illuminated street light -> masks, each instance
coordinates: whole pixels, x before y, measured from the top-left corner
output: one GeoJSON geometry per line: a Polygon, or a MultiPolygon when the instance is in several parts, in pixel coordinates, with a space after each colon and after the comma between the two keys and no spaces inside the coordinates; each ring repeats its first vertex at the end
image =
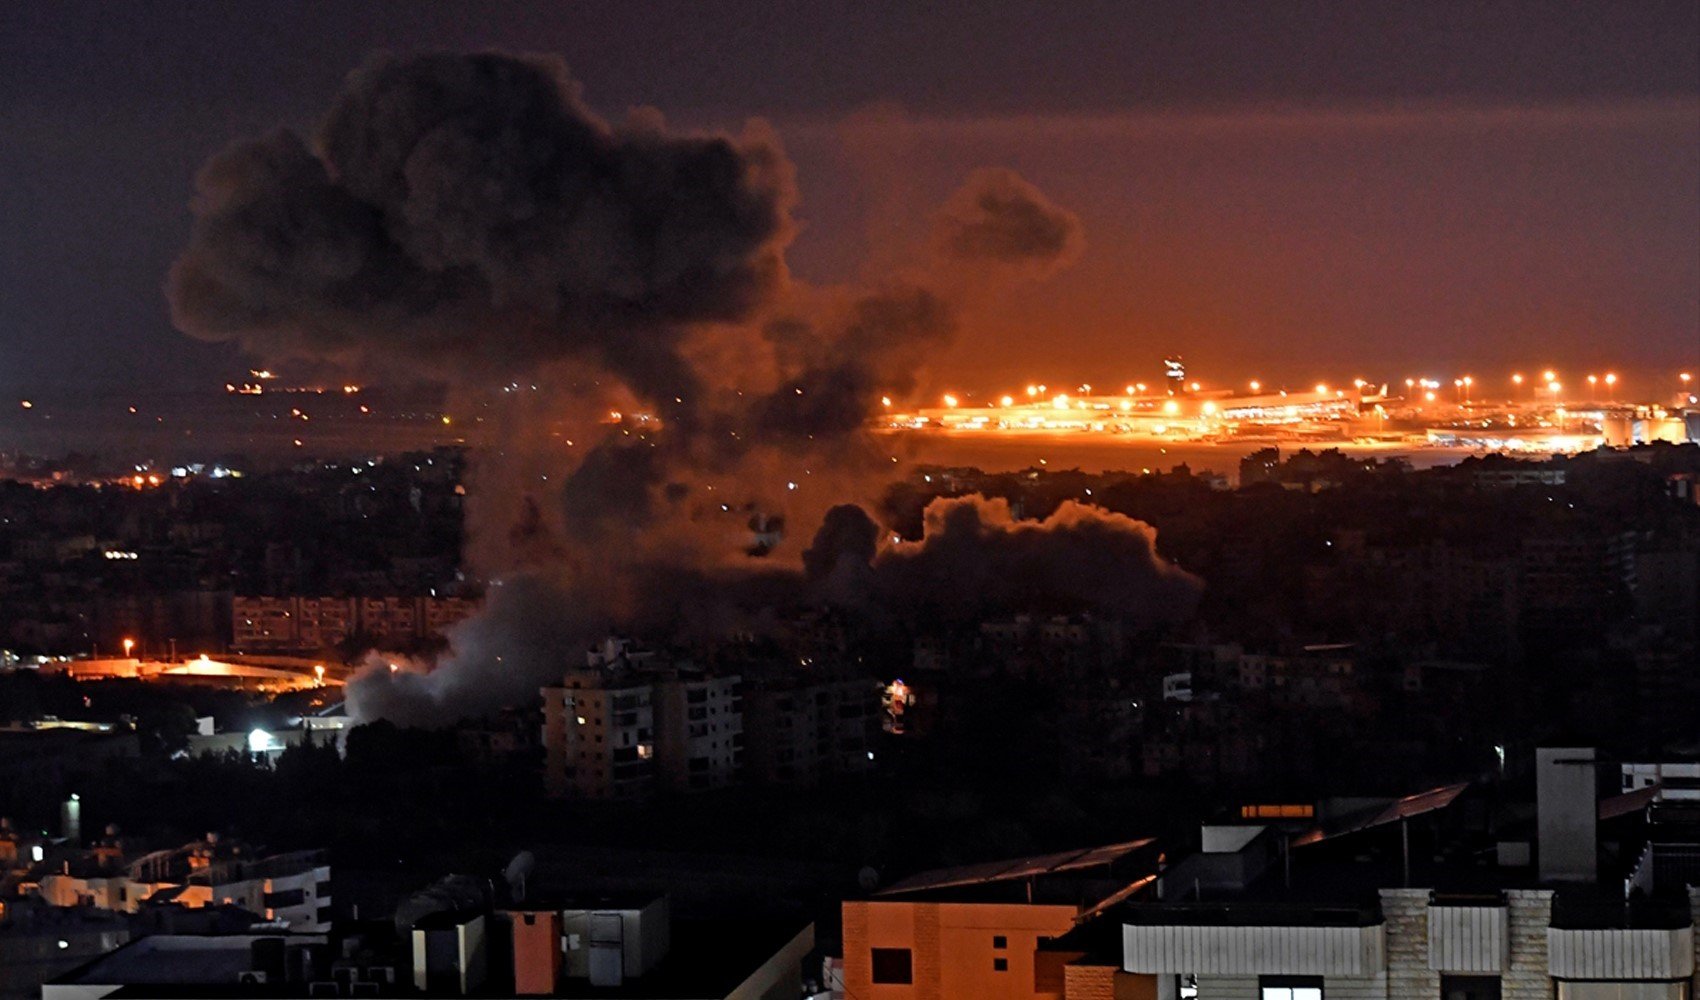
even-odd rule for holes
{"type": "Polygon", "coordinates": [[[957,397],[951,394],[945,394],[943,397],[943,403],[948,408],[956,408],[958,404],[958,400],[957,397]]]}
{"type": "Polygon", "coordinates": [[[1000,405],[1007,408],[1013,405],[1014,401],[1013,397],[1009,395],[1005,395],[1000,398],[1000,405]]]}
{"type": "Polygon", "coordinates": [[[134,647],[136,644],[134,639],[128,638],[123,638],[122,643],[125,657],[130,658],[134,647]]]}
{"type": "Polygon", "coordinates": [[[1249,387],[1252,392],[1256,392],[1260,391],[1262,387],[1260,381],[1254,379],[1249,382],[1249,387]]]}

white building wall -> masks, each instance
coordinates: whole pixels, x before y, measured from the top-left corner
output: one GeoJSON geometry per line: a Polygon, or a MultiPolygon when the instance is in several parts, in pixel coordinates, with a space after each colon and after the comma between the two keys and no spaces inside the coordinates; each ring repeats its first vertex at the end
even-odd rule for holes
{"type": "Polygon", "coordinates": [[[1382,924],[1361,927],[1269,926],[1123,925],[1123,971],[1138,973],[1194,973],[1202,975],[1278,975],[1375,976],[1385,969],[1385,948],[1382,924]]]}
{"type": "Polygon", "coordinates": [[[1509,949],[1509,929],[1507,908],[1497,906],[1461,906],[1432,905],[1428,907],[1427,936],[1430,968],[1443,972],[1461,974],[1501,974],[1504,970],[1509,949]]]}
{"type": "Polygon", "coordinates": [[[1549,968],[1552,976],[1565,979],[1592,980],[1666,980],[1692,978],[1694,971],[1694,944],[1692,926],[1676,929],[1548,929],[1549,968]]]}

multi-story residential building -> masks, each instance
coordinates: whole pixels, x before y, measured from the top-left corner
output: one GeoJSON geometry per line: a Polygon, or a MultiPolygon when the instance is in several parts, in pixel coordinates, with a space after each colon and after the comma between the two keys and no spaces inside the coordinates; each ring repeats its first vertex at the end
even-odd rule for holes
{"type": "Polygon", "coordinates": [[[650,679],[638,673],[632,660],[623,655],[604,660],[592,653],[588,666],[569,670],[561,686],[543,688],[545,765],[544,782],[547,795],[596,799],[634,799],[646,797],[655,790],[655,687],[650,679]]]}
{"type": "Polygon", "coordinates": [[[808,657],[780,665],[756,657],[709,669],[616,639],[589,650],[585,667],[568,670],[561,685],[543,689],[544,713],[545,786],[550,795],[592,798],[640,798],[660,789],[685,792],[724,788],[746,778],[770,785],[809,787],[827,779],[866,772],[874,763],[873,741],[880,721],[880,684],[846,669],[822,667],[808,657]]]}
{"type": "Polygon", "coordinates": [[[232,647],[244,651],[291,651],[312,652],[332,648],[356,636],[396,646],[418,641],[441,638],[445,630],[477,611],[478,603],[461,597],[403,597],[359,598],[236,596],[232,603],[232,647]]]}
{"type": "Polygon", "coordinates": [[[744,719],[748,773],[756,782],[809,788],[826,778],[863,772],[873,765],[872,741],[880,710],[878,683],[861,678],[805,675],[750,678],[745,696],[744,719]]]}
{"type": "Polygon", "coordinates": [[[742,678],[737,675],[716,675],[688,668],[674,668],[654,682],[656,758],[662,784],[673,791],[699,791],[725,787],[735,782],[744,764],[744,728],[742,678]]]}

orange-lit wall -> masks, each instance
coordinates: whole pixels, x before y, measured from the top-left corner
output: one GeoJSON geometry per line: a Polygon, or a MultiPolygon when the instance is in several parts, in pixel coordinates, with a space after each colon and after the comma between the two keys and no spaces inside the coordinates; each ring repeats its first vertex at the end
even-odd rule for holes
{"type": "Polygon", "coordinates": [[[954,998],[1009,998],[1061,1000],[1060,985],[1042,992],[1035,988],[1034,957],[1040,937],[1058,937],[1071,928],[1077,909],[1063,905],[928,903],[881,900],[843,903],[844,970],[847,993],[861,1000],[950,1000],[954,998]],[[911,985],[873,984],[871,950],[875,948],[907,948],[911,950],[913,975],[911,985]],[[994,959],[1007,958],[1008,971],[994,971],[994,959]],[[1006,949],[993,948],[996,935],[1007,937],[1006,949]]]}
{"type": "Polygon", "coordinates": [[[1141,975],[1126,973],[1112,965],[1089,965],[1076,963],[1068,965],[1064,970],[1066,983],[1064,1000],[1157,1000],[1157,977],[1153,975],[1141,975]]]}
{"type": "Polygon", "coordinates": [[[558,984],[562,965],[561,943],[561,914],[557,911],[514,911],[509,914],[511,920],[515,992],[519,995],[549,995],[554,993],[558,984]]]}

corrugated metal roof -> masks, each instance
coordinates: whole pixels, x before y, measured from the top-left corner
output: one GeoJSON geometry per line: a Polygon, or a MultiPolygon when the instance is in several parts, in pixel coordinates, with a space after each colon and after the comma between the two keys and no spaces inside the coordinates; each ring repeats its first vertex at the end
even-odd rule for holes
{"type": "Polygon", "coordinates": [[[1641,811],[1658,799],[1658,795],[1663,788],[1659,785],[1655,785],[1603,799],[1598,804],[1598,819],[1606,820],[1641,811]]]}
{"type": "Polygon", "coordinates": [[[1296,847],[1396,822],[1442,809],[1452,804],[1468,787],[1468,782],[1443,786],[1421,792],[1396,800],[1379,812],[1338,826],[1319,826],[1295,838],[1292,842],[1296,847]]]}
{"type": "Polygon", "coordinates": [[[1137,850],[1153,843],[1152,837],[1137,840],[1074,851],[1062,852],[929,871],[910,876],[880,891],[875,895],[887,895],[960,886],[977,885],[1016,880],[1111,865],[1137,850]]]}

